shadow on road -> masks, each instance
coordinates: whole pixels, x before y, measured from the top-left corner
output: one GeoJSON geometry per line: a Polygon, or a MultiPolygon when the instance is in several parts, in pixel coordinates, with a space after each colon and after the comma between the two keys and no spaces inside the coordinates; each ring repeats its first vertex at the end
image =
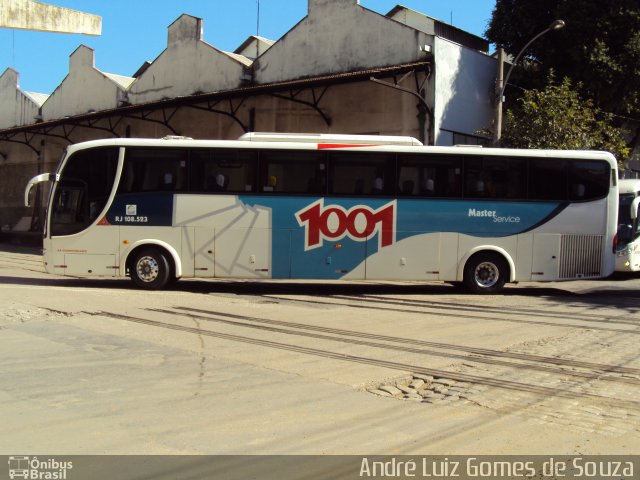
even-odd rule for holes
{"type": "MultiPolygon", "coordinates": [[[[442,282],[419,283],[415,282],[334,281],[240,280],[200,279],[187,279],[175,283],[167,290],[172,291],[199,294],[219,294],[255,296],[274,295],[334,296],[343,295],[355,296],[378,295],[411,296],[420,295],[429,296],[446,295],[458,297],[486,298],[489,305],[494,296],[478,297],[467,292],[461,287],[442,282]]],[[[588,303],[594,307],[616,307],[635,312],[640,311],[640,290],[639,275],[635,273],[621,273],[617,272],[606,280],[583,281],[578,292],[569,282],[565,287],[563,283],[526,283],[515,286],[507,286],[500,295],[504,297],[543,297],[562,302],[578,302],[583,305],[588,303]]],[[[135,290],[132,282],[127,279],[100,278],[100,279],[48,277],[35,278],[0,275],[0,283],[4,284],[99,289],[118,289],[135,290]]],[[[28,245],[19,245],[0,243],[0,251],[11,253],[41,255],[41,248],[28,245]]],[[[147,293],[143,290],[137,290],[142,294],[147,293]]],[[[455,305],[455,297],[450,302],[455,305]]]]}
{"type": "MultiPolygon", "coordinates": [[[[444,283],[407,283],[403,284],[378,282],[334,281],[329,283],[320,281],[297,281],[275,280],[254,281],[248,280],[201,280],[189,279],[179,281],[166,290],[171,291],[202,294],[219,293],[241,295],[255,295],[290,294],[316,296],[349,295],[451,295],[468,296],[474,298],[493,298],[493,296],[485,297],[478,297],[467,292],[463,288],[444,283]]],[[[598,303],[604,306],[615,306],[619,299],[640,299],[640,287],[635,284],[636,277],[626,275],[617,277],[616,285],[609,282],[605,285],[597,281],[593,281],[593,288],[586,288],[578,292],[563,289],[561,284],[528,284],[524,286],[507,286],[499,296],[518,297],[546,297],[558,299],[566,298],[586,303],[598,303]]],[[[62,287],[76,287],[102,289],[118,289],[135,290],[129,279],[111,279],[61,278],[57,277],[45,278],[33,278],[0,275],[0,283],[5,284],[62,287]]],[[[146,293],[145,289],[138,292],[146,293]]]]}

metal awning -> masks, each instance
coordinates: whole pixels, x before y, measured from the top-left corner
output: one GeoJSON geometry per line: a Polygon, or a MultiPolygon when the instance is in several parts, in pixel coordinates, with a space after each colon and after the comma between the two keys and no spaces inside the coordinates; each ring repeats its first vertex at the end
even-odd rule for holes
{"type": "Polygon", "coordinates": [[[169,123],[179,108],[191,107],[232,116],[246,132],[248,128],[235,115],[244,100],[250,97],[262,95],[272,95],[292,101],[303,103],[317,110],[327,123],[331,122],[320,108],[319,103],[328,87],[341,84],[364,81],[368,81],[373,78],[394,78],[399,75],[423,72],[430,73],[431,61],[418,62],[303,78],[294,80],[257,85],[249,85],[238,88],[190,95],[133,105],[124,104],[120,107],[83,114],[0,130],[0,140],[25,144],[37,152],[30,142],[37,135],[58,137],[71,142],[69,136],[76,127],[92,128],[105,131],[117,137],[116,129],[119,123],[125,118],[161,123],[178,135],[169,123]],[[299,92],[317,88],[324,89],[318,92],[313,91],[313,101],[299,100],[299,92]],[[159,113],[160,119],[150,117],[159,113]],[[109,119],[106,125],[101,121],[109,119]]]}

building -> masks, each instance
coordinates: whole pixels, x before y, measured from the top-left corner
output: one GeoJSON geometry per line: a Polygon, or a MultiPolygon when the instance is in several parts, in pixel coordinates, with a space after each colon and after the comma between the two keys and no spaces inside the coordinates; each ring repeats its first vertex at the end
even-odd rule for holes
{"type": "Polygon", "coordinates": [[[308,15],[277,41],[252,36],[233,52],[222,51],[202,40],[203,20],[184,14],[169,26],[167,46],[154,61],[145,63],[131,78],[96,70],[93,50],[81,44],[70,56],[69,74],[50,96],[23,92],[18,85],[18,74],[9,68],[0,78],[0,226],[38,229],[45,193],[39,191],[35,209],[23,208],[23,190],[29,178],[37,174],[54,170],[67,144],[108,137],[159,137],[177,135],[210,139],[231,139],[249,131],[411,135],[428,144],[445,145],[483,141],[475,132],[490,126],[493,115],[493,92],[496,74],[496,59],[488,55],[488,41],[399,5],[385,16],[360,6],[358,0],[309,0],[308,15]]]}

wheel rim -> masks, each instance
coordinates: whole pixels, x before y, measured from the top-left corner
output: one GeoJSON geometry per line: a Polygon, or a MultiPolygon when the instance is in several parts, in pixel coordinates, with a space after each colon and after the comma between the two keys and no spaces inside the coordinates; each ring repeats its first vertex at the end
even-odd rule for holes
{"type": "Polygon", "coordinates": [[[474,279],[476,284],[480,287],[485,288],[489,288],[497,284],[500,274],[498,267],[494,263],[490,262],[482,262],[475,268],[474,275],[474,279]]]}
{"type": "Polygon", "coordinates": [[[158,262],[154,257],[148,256],[144,256],[139,259],[136,265],[136,272],[139,279],[146,283],[152,282],[158,278],[160,268],[158,262]]]}

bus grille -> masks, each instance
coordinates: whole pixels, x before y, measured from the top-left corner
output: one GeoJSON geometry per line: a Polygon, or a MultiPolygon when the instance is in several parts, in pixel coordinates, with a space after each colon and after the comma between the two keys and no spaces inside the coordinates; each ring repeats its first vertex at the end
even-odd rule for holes
{"type": "Polygon", "coordinates": [[[562,235],[561,240],[560,265],[560,279],[589,278],[594,278],[602,276],[601,271],[603,244],[604,237],[597,235],[562,235]]]}

